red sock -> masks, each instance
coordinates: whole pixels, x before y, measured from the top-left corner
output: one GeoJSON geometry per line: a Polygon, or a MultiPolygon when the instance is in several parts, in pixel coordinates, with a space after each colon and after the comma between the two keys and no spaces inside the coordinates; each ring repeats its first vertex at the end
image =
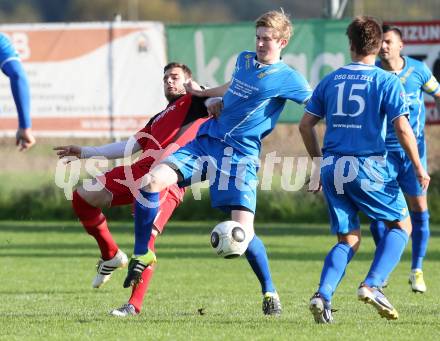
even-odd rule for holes
{"type": "MultiPolygon", "coordinates": [[[[154,265],[148,267],[143,271],[142,276],[142,282],[137,285],[133,287],[131,296],[128,302],[133,305],[138,313],[142,310],[142,304],[154,271],[154,265]]],[[[155,248],[154,243],[155,245],[156,234],[152,233],[148,244],[148,248],[154,252],[155,252],[155,248]]]]}
{"type": "Polygon", "coordinates": [[[100,208],[94,207],[88,203],[74,190],[72,204],[74,211],[87,232],[96,239],[101,252],[101,256],[103,260],[108,260],[114,257],[118,250],[118,246],[113,239],[107,225],[107,221],[100,208]]]}

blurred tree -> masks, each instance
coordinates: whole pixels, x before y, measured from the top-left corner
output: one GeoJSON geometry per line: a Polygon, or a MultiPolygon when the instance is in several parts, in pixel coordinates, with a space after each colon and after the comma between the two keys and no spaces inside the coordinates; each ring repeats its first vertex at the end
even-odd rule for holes
{"type": "Polygon", "coordinates": [[[38,22],[42,19],[38,10],[36,11],[32,3],[32,2],[19,1],[15,0],[0,0],[0,23],[17,23],[34,22],[38,22]]]}
{"type": "Polygon", "coordinates": [[[251,21],[265,11],[282,7],[295,18],[308,17],[320,17],[322,12],[323,0],[310,2],[309,0],[296,1],[284,0],[273,1],[261,0],[219,1],[213,0],[94,0],[0,0],[0,18],[4,17],[6,22],[21,22],[44,21],[48,22],[67,21],[92,21],[109,20],[113,18],[115,13],[121,14],[123,20],[158,20],[170,23],[234,22],[239,21],[251,21]]]}
{"type": "MultiPolygon", "coordinates": [[[[298,18],[313,18],[322,17],[325,0],[317,0],[313,1],[305,0],[298,0],[294,1],[290,0],[274,0],[270,1],[264,0],[243,0],[239,1],[233,0],[225,0],[221,3],[230,10],[230,12],[234,14],[228,21],[254,21],[258,16],[267,11],[282,8],[286,11],[285,12],[290,14],[293,19],[298,18]]],[[[185,7],[191,7],[196,8],[202,6],[208,9],[213,8],[218,1],[216,0],[178,0],[185,7]]]]}
{"type": "MultiPolygon", "coordinates": [[[[65,0],[61,1],[53,0],[31,0],[26,2],[32,3],[36,10],[40,12],[41,18],[45,21],[49,22],[58,21],[64,21],[69,8],[75,0],[65,0]]],[[[20,0],[15,0],[15,2],[25,2],[20,0]]]]}
{"type": "MultiPolygon", "coordinates": [[[[323,16],[327,0],[270,0],[159,0],[0,0],[0,22],[33,22],[44,21],[48,22],[67,21],[90,21],[111,20],[116,12],[121,14],[123,20],[152,20],[163,21],[167,23],[191,23],[253,21],[262,13],[268,10],[282,8],[294,19],[303,18],[318,18],[323,16]]],[[[380,17],[387,20],[425,20],[440,19],[440,0],[386,0],[351,0],[345,13],[345,17],[352,17],[360,9],[362,13],[380,17]]]]}
{"type": "Polygon", "coordinates": [[[188,22],[227,21],[230,14],[227,8],[220,4],[208,8],[204,5],[196,7],[183,7],[178,0],[96,0],[92,1],[88,0],[75,0],[70,2],[70,6],[64,20],[71,21],[110,20],[116,13],[121,14],[123,20],[137,19],[140,20],[158,20],[166,22],[174,22],[179,23],[188,22]],[[133,18],[129,16],[133,16],[133,11],[137,12],[133,18]]]}

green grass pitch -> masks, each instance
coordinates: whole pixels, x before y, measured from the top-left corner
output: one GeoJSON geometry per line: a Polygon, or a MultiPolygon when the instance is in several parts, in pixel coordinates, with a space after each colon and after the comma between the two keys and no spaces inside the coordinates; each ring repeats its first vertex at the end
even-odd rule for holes
{"type": "MultiPolygon", "coordinates": [[[[261,311],[261,297],[259,285],[244,257],[232,260],[224,260],[216,257],[209,247],[209,233],[215,222],[176,222],[169,224],[164,235],[158,238],[156,245],[159,262],[141,314],[127,319],[118,319],[108,315],[108,311],[121,305],[127,301],[130,291],[122,288],[125,270],[117,271],[110,282],[100,289],[92,289],[91,284],[98,255],[94,240],[75,222],[0,222],[0,340],[278,340],[440,340],[440,226],[432,226],[430,246],[424,269],[428,290],[426,294],[412,294],[407,283],[410,264],[409,246],[391,278],[386,294],[400,313],[398,321],[387,321],[381,318],[372,307],[356,300],[356,289],[366,274],[373,256],[373,242],[365,226],[363,243],[360,250],[351,263],[333,301],[335,321],[334,325],[315,325],[308,309],[308,302],[318,283],[324,256],[336,241],[325,225],[281,224],[257,224],[256,230],[267,246],[273,277],[282,301],[284,311],[280,318],[266,318],[261,311]],[[198,312],[202,307],[204,314],[198,312]]],[[[121,248],[129,254],[132,248],[132,222],[109,225],[121,248]]]]}

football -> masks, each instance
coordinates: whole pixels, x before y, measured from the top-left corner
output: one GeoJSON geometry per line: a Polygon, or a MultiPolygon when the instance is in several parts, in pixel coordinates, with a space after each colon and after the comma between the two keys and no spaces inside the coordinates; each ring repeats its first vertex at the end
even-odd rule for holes
{"type": "Polygon", "coordinates": [[[224,221],[215,226],[211,233],[211,245],[215,253],[219,256],[228,259],[235,258],[241,256],[246,250],[250,241],[253,239],[253,233],[247,232],[241,224],[235,221],[224,221]]]}

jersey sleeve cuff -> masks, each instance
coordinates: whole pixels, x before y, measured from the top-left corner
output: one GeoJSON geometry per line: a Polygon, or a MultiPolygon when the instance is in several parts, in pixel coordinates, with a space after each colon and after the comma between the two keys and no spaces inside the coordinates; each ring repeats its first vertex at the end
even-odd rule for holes
{"type": "Polygon", "coordinates": [[[323,116],[317,114],[312,112],[309,110],[305,109],[305,113],[306,112],[314,116],[321,118],[323,118],[323,116]]]}
{"type": "Polygon", "coordinates": [[[408,112],[404,112],[406,113],[402,113],[396,116],[392,119],[391,118],[391,122],[394,122],[394,120],[402,116],[407,116],[407,117],[411,114],[408,112]]]}

